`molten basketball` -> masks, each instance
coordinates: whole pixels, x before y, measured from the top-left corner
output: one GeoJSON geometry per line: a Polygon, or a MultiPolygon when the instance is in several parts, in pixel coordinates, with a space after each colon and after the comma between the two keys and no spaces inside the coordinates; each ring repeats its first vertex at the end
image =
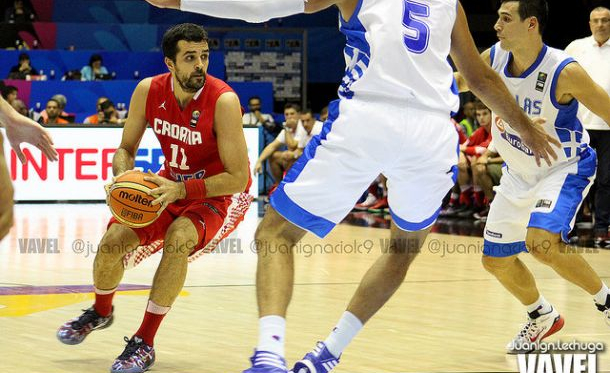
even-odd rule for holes
{"type": "Polygon", "coordinates": [[[145,173],[141,172],[133,172],[120,176],[110,188],[109,193],[109,207],[114,217],[120,222],[130,227],[138,228],[147,226],[156,220],[160,213],[162,205],[152,205],[152,201],[157,197],[148,194],[149,191],[157,187],[157,184],[144,180],[145,173]]]}

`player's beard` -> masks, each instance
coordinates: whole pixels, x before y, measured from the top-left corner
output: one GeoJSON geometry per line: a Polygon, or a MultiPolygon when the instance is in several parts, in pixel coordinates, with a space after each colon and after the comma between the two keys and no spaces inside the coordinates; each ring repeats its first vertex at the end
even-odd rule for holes
{"type": "Polygon", "coordinates": [[[190,93],[194,93],[201,89],[204,85],[206,80],[206,73],[202,71],[197,71],[187,76],[180,73],[180,71],[177,71],[177,80],[183,91],[190,93]]]}

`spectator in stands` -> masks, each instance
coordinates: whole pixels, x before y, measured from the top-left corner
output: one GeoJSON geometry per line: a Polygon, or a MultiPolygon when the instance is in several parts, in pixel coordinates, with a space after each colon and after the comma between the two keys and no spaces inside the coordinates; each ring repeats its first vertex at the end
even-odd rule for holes
{"type": "Polygon", "coordinates": [[[108,98],[102,96],[97,99],[96,106],[96,114],[93,114],[89,116],[84,120],[84,124],[98,124],[102,122],[104,118],[104,113],[102,109],[101,108],[101,104],[106,101],[108,100],[108,98]]]}
{"type": "Polygon", "coordinates": [[[269,114],[263,113],[261,112],[262,104],[260,97],[254,96],[249,98],[248,103],[248,112],[243,115],[242,120],[243,125],[255,125],[263,128],[263,134],[264,146],[265,146],[272,142],[282,129],[274,122],[273,117],[269,114]]]}
{"type": "Polygon", "coordinates": [[[9,73],[8,79],[17,79],[24,80],[29,75],[38,75],[38,71],[33,67],[31,65],[30,58],[27,53],[21,53],[18,60],[18,64],[12,67],[9,73]]]}
{"type": "Polygon", "coordinates": [[[8,8],[5,13],[4,21],[8,23],[27,23],[35,21],[35,14],[30,8],[25,5],[23,0],[15,0],[12,7],[8,8]]]}
{"type": "Polygon", "coordinates": [[[463,106],[463,113],[464,117],[460,124],[464,130],[465,134],[470,137],[476,129],[476,125],[475,104],[471,101],[467,101],[463,106]]]}
{"type": "Polygon", "coordinates": [[[299,144],[299,140],[307,134],[299,119],[300,115],[300,106],[296,104],[287,103],[284,109],[285,121],[283,125],[284,129],[279,134],[276,139],[264,148],[255,165],[254,170],[255,174],[261,173],[263,164],[268,158],[272,175],[277,184],[282,179],[284,171],[288,170],[300,154],[298,150],[299,144]],[[280,150],[284,145],[288,149],[280,150]]]}
{"type": "Polygon", "coordinates": [[[499,185],[502,174],[502,169],[503,159],[498,153],[493,145],[493,139],[487,148],[487,150],[477,160],[475,165],[472,167],[473,177],[473,182],[481,187],[485,196],[486,202],[485,208],[478,212],[475,212],[473,216],[476,220],[486,221],[490,204],[494,197],[493,187],[499,185]]]}
{"type": "Polygon", "coordinates": [[[10,85],[9,86],[5,86],[2,91],[2,96],[8,103],[12,105],[13,101],[17,99],[18,95],[18,91],[17,87],[10,85]]]}
{"type": "Polygon", "coordinates": [[[121,124],[123,121],[119,118],[118,113],[114,104],[111,100],[107,99],[107,100],[101,103],[100,107],[102,115],[100,124],[121,124]]]}
{"type": "Polygon", "coordinates": [[[473,183],[471,166],[476,164],[477,158],[484,154],[491,140],[491,112],[482,102],[478,101],[472,104],[476,117],[481,125],[466,142],[460,145],[460,152],[458,164],[458,183],[460,190],[459,198],[453,192],[447,208],[443,210],[442,216],[473,217],[474,212],[481,212],[485,207],[484,194],[480,185],[473,183]],[[460,207],[456,207],[459,201],[460,207]]]}
{"type": "Polygon", "coordinates": [[[16,99],[12,101],[11,106],[20,114],[24,116],[29,117],[28,114],[28,109],[24,102],[18,99],[16,99]]]}
{"type": "MultiPolygon", "coordinates": [[[[56,94],[50,98],[55,101],[59,104],[59,108],[60,112],[59,117],[69,122],[71,121],[67,119],[74,116],[64,110],[67,105],[67,97],[61,94],[56,94]]],[[[42,123],[48,119],[48,114],[46,109],[39,113],[40,117],[38,120],[42,123]]]]}
{"type": "Polygon", "coordinates": [[[305,131],[304,135],[299,139],[299,143],[298,147],[299,157],[302,151],[313,137],[321,133],[323,126],[323,122],[319,121],[314,118],[312,110],[307,109],[302,112],[300,117],[301,123],[305,131]]]}
{"type": "MultiPolygon", "coordinates": [[[[598,159],[597,172],[594,187],[596,193],[590,193],[589,197],[594,196],[594,212],[595,217],[594,234],[594,246],[599,247],[610,246],[610,235],[608,230],[610,223],[610,123],[605,123],[603,119],[595,115],[583,105],[579,105],[578,116],[584,127],[588,132],[591,139],[590,144],[596,151],[598,159]]],[[[566,48],[566,52],[574,57],[578,62],[588,73],[594,81],[610,94],[610,9],[603,7],[597,7],[590,14],[589,24],[592,35],[582,39],[575,40],[566,48]]]]}
{"type": "Polygon", "coordinates": [[[54,99],[50,99],[47,103],[46,108],[47,118],[45,119],[41,117],[39,121],[45,125],[60,124],[68,124],[68,121],[60,117],[61,110],[60,109],[60,103],[54,99]]]}
{"type": "Polygon", "coordinates": [[[320,114],[320,120],[321,122],[325,122],[327,120],[328,116],[328,106],[326,106],[322,108],[320,114]]]}
{"type": "Polygon", "coordinates": [[[93,54],[90,58],[89,64],[85,66],[81,70],[81,81],[91,81],[96,80],[96,76],[104,74],[104,75],[108,74],[108,70],[102,65],[103,61],[102,56],[98,54],[93,54]]]}

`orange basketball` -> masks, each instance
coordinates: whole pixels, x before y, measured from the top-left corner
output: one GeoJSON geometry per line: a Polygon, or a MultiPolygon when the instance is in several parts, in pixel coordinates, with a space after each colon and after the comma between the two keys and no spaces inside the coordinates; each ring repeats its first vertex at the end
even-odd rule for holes
{"type": "Polygon", "coordinates": [[[156,188],[157,184],[144,180],[145,173],[139,171],[125,174],[116,179],[115,183],[110,187],[109,194],[109,207],[114,217],[120,222],[130,227],[138,228],[147,226],[156,220],[160,213],[161,205],[152,205],[152,201],[157,197],[147,194],[150,190],[156,188]]]}

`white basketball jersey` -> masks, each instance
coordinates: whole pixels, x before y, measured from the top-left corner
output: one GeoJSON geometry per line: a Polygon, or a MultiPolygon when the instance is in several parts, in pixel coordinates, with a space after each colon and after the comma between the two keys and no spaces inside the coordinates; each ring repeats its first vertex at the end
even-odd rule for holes
{"type": "MultiPolygon", "coordinates": [[[[499,42],[491,48],[491,63],[494,70],[498,73],[516,100],[518,104],[530,118],[542,117],[547,120],[544,127],[547,133],[562,143],[562,149],[554,148],[558,156],[552,167],[558,166],[579,159],[582,152],[588,149],[589,136],[577,117],[579,103],[574,99],[569,105],[561,105],[556,100],[556,88],[559,75],[566,65],[575,61],[564,52],[544,45],[536,61],[519,77],[512,76],[507,68],[512,59],[512,53],[501,49],[499,42]]],[[[549,166],[543,161],[542,169],[538,167],[531,151],[522,141],[518,133],[513,128],[494,113],[492,117],[492,134],[495,146],[510,170],[523,175],[536,175],[549,166]]]]}
{"type": "Polygon", "coordinates": [[[457,0],[360,0],[356,9],[350,20],[346,22],[340,15],[340,31],[346,35],[347,40],[344,52],[346,63],[346,72],[339,90],[339,96],[346,99],[375,98],[404,105],[412,104],[437,111],[456,112],[459,108],[459,99],[453,77],[453,71],[448,61],[451,44],[451,36],[457,13],[457,0]]]}

